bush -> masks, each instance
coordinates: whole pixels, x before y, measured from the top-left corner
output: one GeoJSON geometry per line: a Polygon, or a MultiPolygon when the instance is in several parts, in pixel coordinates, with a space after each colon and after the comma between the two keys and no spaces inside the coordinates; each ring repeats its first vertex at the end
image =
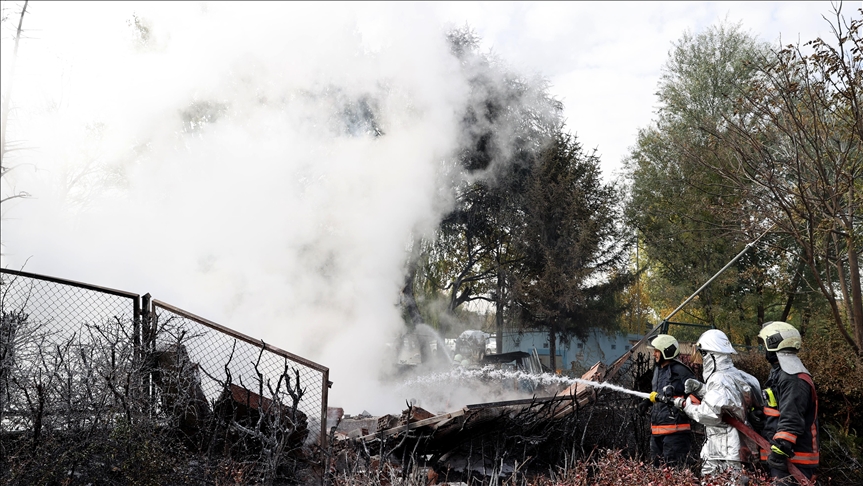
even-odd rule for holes
{"type": "Polygon", "coordinates": [[[804,336],[804,343],[800,355],[801,359],[811,373],[819,396],[819,415],[822,420],[822,424],[831,423],[838,425],[845,433],[858,434],[861,430],[852,430],[853,426],[860,424],[859,420],[863,415],[863,362],[840,335],[833,325],[810,329],[804,336]]]}
{"type": "MultiPolygon", "coordinates": [[[[575,466],[550,477],[537,478],[531,481],[512,484],[523,484],[531,486],[611,486],[615,485],[638,486],[686,486],[699,485],[703,486],[737,484],[740,474],[728,472],[702,480],[689,469],[666,466],[657,467],[639,460],[625,457],[620,451],[607,450],[600,453],[599,457],[578,462],[575,466]]],[[[760,471],[747,470],[741,474],[749,478],[749,485],[756,486],[772,484],[770,480],[760,471]]]]}

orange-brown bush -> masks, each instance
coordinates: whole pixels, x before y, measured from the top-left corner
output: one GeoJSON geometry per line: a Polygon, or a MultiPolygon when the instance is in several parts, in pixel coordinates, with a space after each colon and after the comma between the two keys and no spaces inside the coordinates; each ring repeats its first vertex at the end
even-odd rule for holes
{"type": "MultiPolygon", "coordinates": [[[[638,486],[688,486],[699,485],[710,486],[715,485],[738,484],[737,478],[740,474],[726,473],[704,479],[699,478],[689,469],[666,466],[659,468],[640,460],[625,457],[620,451],[608,450],[600,453],[598,457],[579,462],[573,467],[556,475],[538,478],[522,483],[513,483],[534,486],[610,486],[615,485],[638,486]]],[[[748,470],[741,473],[750,479],[748,485],[755,486],[773,484],[760,471],[748,470]]]]}
{"type": "MultiPolygon", "coordinates": [[[[826,326],[820,329],[813,329],[804,336],[804,346],[800,355],[803,362],[812,374],[819,397],[819,414],[823,422],[839,424],[847,433],[854,427],[860,427],[863,416],[863,360],[856,356],[846,341],[839,336],[836,328],[826,326]]],[[[859,428],[855,433],[860,433],[859,428]]]]}

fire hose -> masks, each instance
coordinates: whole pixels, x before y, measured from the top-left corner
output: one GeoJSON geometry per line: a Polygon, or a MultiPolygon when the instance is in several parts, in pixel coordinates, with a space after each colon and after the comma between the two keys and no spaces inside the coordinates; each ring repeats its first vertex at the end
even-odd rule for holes
{"type": "MultiPolygon", "coordinates": [[[[722,415],[722,420],[736,429],[754,442],[762,449],[768,452],[772,449],[770,442],[749,426],[735,417],[726,413],[722,415]]],[[[812,482],[790,461],[787,463],[789,475],[791,474],[800,486],[811,486],[812,482]]],[[[659,395],[656,399],[665,403],[676,407],[675,399],[659,395]]],[[[701,401],[695,396],[690,394],[690,399],[692,403],[697,405],[701,401]]]]}
{"type": "MultiPolygon", "coordinates": [[[[607,383],[594,382],[590,380],[576,379],[573,381],[594,387],[607,388],[653,401],[659,401],[674,407],[683,408],[675,402],[684,400],[684,397],[673,398],[655,392],[651,393],[641,392],[614,385],[607,383]]],[[[763,437],[748,425],[736,418],[727,414],[723,414],[722,420],[732,426],[747,437],[752,440],[762,449],[769,452],[771,449],[771,445],[768,440],[763,437]]],[[[787,464],[789,473],[794,477],[800,486],[812,486],[813,484],[790,460],[787,464]]],[[[689,395],[689,400],[696,405],[701,401],[694,395],[689,395]]]]}
{"type": "MultiPolygon", "coordinates": [[[[760,447],[766,451],[770,452],[770,442],[749,426],[742,422],[737,418],[727,414],[722,414],[722,421],[735,428],[742,434],[748,437],[760,447]]],[[[615,390],[646,399],[658,401],[674,407],[679,406],[674,402],[682,398],[677,399],[658,394],[653,395],[652,399],[650,394],[627,389],[620,387],[613,387],[615,390]]],[[[792,463],[788,461],[788,473],[791,474],[800,486],[812,486],[813,483],[792,463]]],[[[694,405],[701,403],[695,395],[690,395],[690,399],[694,405]]],[[[607,384],[596,383],[596,385],[602,386],[607,384]]],[[[580,381],[588,381],[586,380],[577,380],[580,381]]]]}
{"type": "MultiPolygon", "coordinates": [[[[722,420],[731,425],[740,432],[758,444],[759,447],[769,452],[771,448],[771,444],[762,436],[746,424],[735,417],[725,414],[722,420]]],[[[810,486],[812,483],[790,460],[787,464],[789,473],[795,478],[800,486],[810,486]]]]}

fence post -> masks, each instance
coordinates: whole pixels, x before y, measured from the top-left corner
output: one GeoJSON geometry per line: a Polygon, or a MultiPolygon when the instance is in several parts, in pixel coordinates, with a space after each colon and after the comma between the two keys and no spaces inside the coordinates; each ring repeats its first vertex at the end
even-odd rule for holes
{"type": "Polygon", "coordinates": [[[323,419],[321,427],[320,444],[322,450],[326,451],[327,447],[328,433],[327,427],[328,411],[328,390],[332,384],[329,380],[329,370],[323,371],[322,382],[322,391],[321,415],[323,419]]]}
{"type": "Polygon", "coordinates": [[[142,302],[141,307],[142,342],[142,343],[145,354],[153,351],[155,332],[153,328],[152,312],[151,299],[151,295],[148,293],[141,297],[142,302]]]}
{"type": "Polygon", "coordinates": [[[141,347],[141,308],[140,297],[133,299],[133,340],[134,358],[136,362],[140,362],[142,356],[141,347]]]}
{"type": "Polygon", "coordinates": [[[145,402],[148,412],[152,412],[154,404],[153,372],[155,344],[155,333],[152,316],[151,294],[147,293],[141,297],[140,321],[141,323],[141,368],[145,393],[145,402]]]}

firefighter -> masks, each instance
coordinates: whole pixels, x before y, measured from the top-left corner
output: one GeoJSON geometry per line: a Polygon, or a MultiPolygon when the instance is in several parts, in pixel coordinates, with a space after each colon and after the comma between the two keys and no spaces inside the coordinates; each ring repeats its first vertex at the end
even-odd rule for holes
{"type": "Polygon", "coordinates": [[[742,421],[747,423],[747,413],[752,406],[760,406],[760,386],[756,378],[738,369],[733,365],[731,355],[736,353],[726,335],[721,330],[711,329],[702,334],[696,344],[697,348],[703,359],[703,384],[697,380],[688,380],[685,384],[685,393],[695,395],[685,399],[681,398],[675,399],[675,405],[682,408],[691,419],[705,426],[706,441],[701,451],[702,467],[701,471],[702,477],[721,473],[727,470],[742,471],[744,463],[750,460],[750,449],[746,444],[738,431],[722,419],[724,413],[730,414],[742,421]]]}
{"type": "Polygon", "coordinates": [[[672,404],[671,399],[684,396],[684,385],[687,379],[695,378],[693,371],[678,359],[679,351],[679,343],[672,335],[659,334],[650,342],[653,352],[655,363],[650,398],[639,405],[643,413],[652,405],[650,420],[651,428],[650,451],[654,465],[658,466],[663,462],[675,465],[685,465],[692,447],[692,436],[690,423],[688,417],[672,404]]]}
{"type": "Polygon", "coordinates": [[[766,358],[772,367],[763,391],[764,401],[765,424],[761,433],[771,444],[771,451],[761,451],[762,460],[766,460],[772,477],[779,479],[785,484],[797,484],[788,471],[788,462],[793,463],[809,480],[813,477],[819,464],[819,427],[817,415],[818,403],[814,384],[808,371],[796,355],[802,344],[800,333],[790,324],[780,321],[764,323],[758,337],[765,349],[766,358]]]}

